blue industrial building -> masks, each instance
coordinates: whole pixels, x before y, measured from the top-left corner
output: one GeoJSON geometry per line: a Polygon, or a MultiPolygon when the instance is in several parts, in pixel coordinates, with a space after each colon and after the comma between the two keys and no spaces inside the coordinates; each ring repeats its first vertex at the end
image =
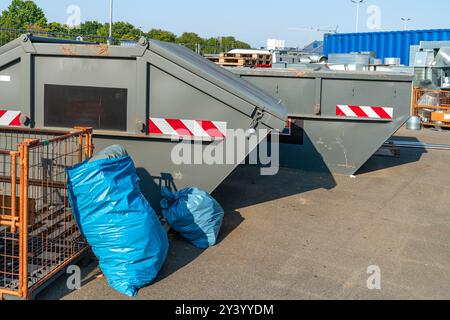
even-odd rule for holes
{"type": "Polygon", "coordinates": [[[331,53],[344,53],[372,51],[376,52],[377,58],[382,59],[390,57],[400,58],[402,64],[409,65],[410,55],[410,45],[419,45],[421,41],[446,41],[450,40],[450,29],[437,29],[435,30],[417,30],[399,31],[381,32],[359,33],[335,34],[325,34],[324,39],[324,55],[327,56],[331,53]]]}

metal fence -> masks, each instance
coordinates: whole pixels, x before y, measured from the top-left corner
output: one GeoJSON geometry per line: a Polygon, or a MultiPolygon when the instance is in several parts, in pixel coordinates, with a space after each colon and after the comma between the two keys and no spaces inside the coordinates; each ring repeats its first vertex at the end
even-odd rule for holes
{"type": "MultiPolygon", "coordinates": [[[[48,32],[46,31],[34,30],[16,29],[0,28],[0,46],[2,46],[13,40],[18,38],[23,34],[32,34],[38,36],[57,38],[70,40],[74,40],[98,43],[107,43],[109,38],[104,36],[94,35],[85,35],[65,33],[48,32]]],[[[208,45],[196,43],[192,43],[180,44],[203,56],[208,55],[216,55],[222,52],[227,52],[233,49],[237,49],[235,45],[225,46],[219,42],[215,45],[208,45]]],[[[132,40],[128,39],[113,39],[113,44],[127,46],[134,45],[139,39],[132,40]]]]}
{"type": "Polygon", "coordinates": [[[108,37],[101,36],[95,35],[83,35],[77,34],[59,33],[49,32],[36,30],[14,29],[0,28],[0,46],[1,46],[15,39],[20,37],[22,34],[26,34],[30,33],[37,36],[49,37],[56,38],[72,40],[86,41],[90,42],[107,43],[108,37]]]}

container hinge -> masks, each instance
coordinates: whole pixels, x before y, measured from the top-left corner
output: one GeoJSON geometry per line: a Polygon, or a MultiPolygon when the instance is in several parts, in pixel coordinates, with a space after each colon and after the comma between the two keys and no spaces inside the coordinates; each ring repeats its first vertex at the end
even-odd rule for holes
{"type": "Polygon", "coordinates": [[[321,105],[319,104],[315,104],[314,107],[314,111],[315,115],[319,116],[320,114],[321,116],[321,105]]]}
{"type": "Polygon", "coordinates": [[[252,129],[256,129],[259,125],[263,119],[265,114],[264,111],[260,110],[261,109],[256,109],[255,114],[254,112],[253,120],[250,127],[252,129]]]}
{"type": "Polygon", "coordinates": [[[137,132],[144,133],[146,133],[148,129],[147,128],[147,124],[146,126],[145,122],[141,121],[137,121],[136,124],[136,128],[137,132]]]}

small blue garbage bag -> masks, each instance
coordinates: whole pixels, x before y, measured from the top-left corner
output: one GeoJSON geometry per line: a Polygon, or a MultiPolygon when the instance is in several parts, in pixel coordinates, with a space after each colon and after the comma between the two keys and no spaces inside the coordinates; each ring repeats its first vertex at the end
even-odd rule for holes
{"type": "Polygon", "coordinates": [[[100,267],[111,286],[119,292],[131,297],[136,296],[139,289],[148,285],[154,281],[163,265],[167,256],[169,244],[167,234],[163,228],[155,212],[140,192],[139,181],[133,161],[126,155],[121,157],[112,157],[90,162],[86,162],[68,170],[68,186],[69,200],[77,223],[82,233],[99,260],[100,267]]]}
{"type": "Polygon", "coordinates": [[[163,199],[160,204],[163,210],[163,215],[171,227],[185,239],[198,248],[205,249],[216,244],[224,216],[224,211],[220,204],[206,192],[196,188],[187,188],[173,194],[167,187],[162,190],[163,199]]]}

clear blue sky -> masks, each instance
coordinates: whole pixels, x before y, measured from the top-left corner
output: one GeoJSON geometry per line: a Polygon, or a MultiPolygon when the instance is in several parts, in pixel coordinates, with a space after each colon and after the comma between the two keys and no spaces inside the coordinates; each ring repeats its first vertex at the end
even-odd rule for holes
{"type": "MultiPolygon", "coordinates": [[[[356,6],[348,0],[330,0],[306,1],[286,0],[282,1],[266,0],[224,1],[178,0],[153,1],[149,0],[115,0],[115,20],[127,21],[147,31],[151,28],[163,28],[179,34],[184,31],[196,32],[204,37],[226,35],[233,35],[257,47],[265,45],[267,38],[285,39],[290,47],[302,46],[313,40],[322,38],[322,33],[290,31],[293,27],[308,27],[321,25],[324,29],[339,24],[339,32],[351,32],[355,31],[356,6]]],[[[368,17],[366,10],[369,5],[377,5],[381,10],[381,30],[396,30],[403,29],[402,17],[409,17],[413,19],[409,24],[408,29],[450,28],[450,0],[368,0],[361,8],[361,16],[360,31],[368,31],[366,24],[368,17]]],[[[81,21],[96,20],[107,22],[109,15],[109,0],[34,0],[38,5],[43,8],[49,21],[56,21],[65,23],[69,15],[65,12],[69,5],[78,5],[81,10],[81,21]]],[[[0,0],[0,10],[5,9],[11,0],[0,0]]]]}

